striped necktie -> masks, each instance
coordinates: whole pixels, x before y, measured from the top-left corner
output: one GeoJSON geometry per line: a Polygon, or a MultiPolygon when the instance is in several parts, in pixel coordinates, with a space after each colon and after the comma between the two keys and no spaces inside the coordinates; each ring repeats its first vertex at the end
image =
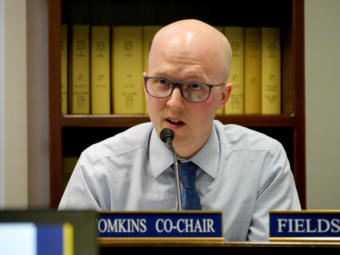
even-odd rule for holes
{"type": "Polygon", "coordinates": [[[179,178],[183,185],[182,200],[182,206],[183,210],[201,210],[200,198],[196,190],[196,185],[195,187],[196,179],[196,173],[198,169],[198,166],[191,162],[184,162],[186,163],[179,162],[178,166],[179,172],[179,178]]]}

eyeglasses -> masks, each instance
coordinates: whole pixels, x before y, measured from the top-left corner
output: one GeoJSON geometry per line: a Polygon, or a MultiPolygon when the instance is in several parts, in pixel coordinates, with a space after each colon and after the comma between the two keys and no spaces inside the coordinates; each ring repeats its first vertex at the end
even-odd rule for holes
{"type": "Polygon", "coordinates": [[[153,77],[145,76],[144,79],[147,93],[152,97],[161,98],[167,98],[172,95],[173,91],[176,87],[180,88],[181,95],[186,101],[197,103],[206,101],[209,97],[212,88],[225,85],[223,82],[223,84],[213,85],[200,82],[186,82],[182,83],[178,82],[174,82],[164,78],[158,77],[153,77]]]}

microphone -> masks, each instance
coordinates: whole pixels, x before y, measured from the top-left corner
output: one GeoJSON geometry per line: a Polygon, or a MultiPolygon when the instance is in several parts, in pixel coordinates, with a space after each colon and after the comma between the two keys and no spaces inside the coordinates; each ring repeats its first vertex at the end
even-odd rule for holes
{"type": "Polygon", "coordinates": [[[173,130],[169,128],[163,128],[160,133],[160,137],[163,142],[167,144],[171,150],[173,154],[174,162],[174,167],[176,180],[176,184],[177,198],[179,211],[183,211],[182,210],[181,191],[179,177],[178,166],[178,162],[177,155],[172,144],[174,137],[175,136],[173,130]]]}
{"type": "Polygon", "coordinates": [[[172,146],[172,141],[174,138],[174,133],[172,129],[168,128],[163,128],[160,133],[160,137],[162,141],[166,143],[170,146],[172,146]]]}

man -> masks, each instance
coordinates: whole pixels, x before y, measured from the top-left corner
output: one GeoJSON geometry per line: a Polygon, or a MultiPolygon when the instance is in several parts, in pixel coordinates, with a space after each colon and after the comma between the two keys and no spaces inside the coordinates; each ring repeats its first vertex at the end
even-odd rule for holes
{"type": "Polygon", "coordinates": [[[195,207],[190,207],[193,202],[189,195],[185,198],[189,208],[198,208],[204,210],[222,210],[225,241],[242,241],[247,240],[260,241],[268,240],[269,210],[299,210],[300,206],[294,182],[287,157],[283,148],[277,141],[264,135],[236,125],[226,125],[214,120],[216,111],[224,106],[231,92],[232,84],[225,85],[228,75],[231,59],[231,50],[228,40],[219,31],[207,24],[197,20],[182,20],[164,27],[155,35],[150,52],[149,61],[149,73],[143,73],[144,86],[151,122],[133,127],[122,133],[90,147],[83,152],[77,164],[58,209],[132,210],[176,210],[178,206],[176,196],[176,186],[172,153],[158,136],[163,128],[171,128],[175,135],[173,146],[183,165],[188,162],[196,168],[194,174],[195,182],[191,194],[195,199],[195,207]]]}

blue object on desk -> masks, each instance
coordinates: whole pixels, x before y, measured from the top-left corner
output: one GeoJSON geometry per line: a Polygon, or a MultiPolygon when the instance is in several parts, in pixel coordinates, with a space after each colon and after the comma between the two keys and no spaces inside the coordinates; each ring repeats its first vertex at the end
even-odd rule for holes
{"type": "Polygon", "coordinates": [[[165,212],[106,212],[100,213],[97,221],[98,227],[99,238],[223,238],[222,213],[220,212],[199,211],[165,212]]]}
{"type": "Polygon", "coordinates": [[[329,211],[317,210],[319,211],[312,210],[310,211],[306,210],[301,211],[274,211],[270,212],[270,239],[273,240],[273,238],[298,238],[325,239],[333,240],[340,239],[340,211],[329,211]]]}

